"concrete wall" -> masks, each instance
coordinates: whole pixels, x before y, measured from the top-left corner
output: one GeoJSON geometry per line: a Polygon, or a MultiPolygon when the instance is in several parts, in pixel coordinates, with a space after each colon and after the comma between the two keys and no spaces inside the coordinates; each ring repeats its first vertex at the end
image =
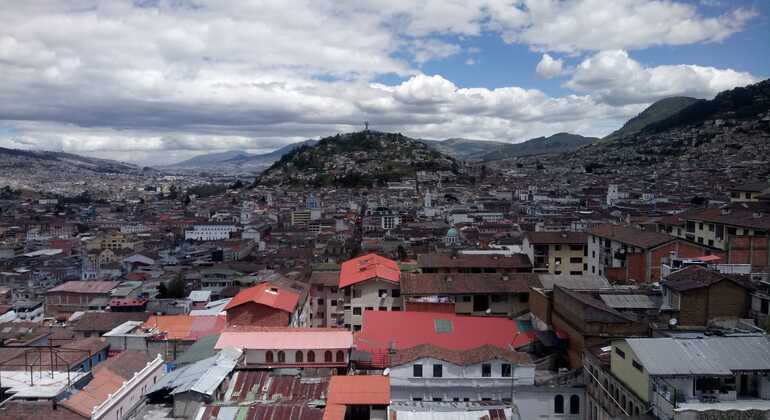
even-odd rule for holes
{"type": "Polygon", "coordinates": [[[616,377],[642,400],[646,402],[650,401],[649,388],[649,376],[644,368],[640,371],[633,365],[633,361],[639,362],[638,358],[633,352],[626,342],[621,340],[611,342],[613,347],[610,361],[612,374],[616,377]],[[622,358],[617,352],[618,349],[625,353],[625,358],[622,358]]]}
{"type": "Polygon", "coordinates": [[[401,297],[396,298],[392,297],[393,290],[400,290],[399,285],[379,279],[374,279],[349,286],[350,294],[345,296],[345,306],[351,309],[345,309],[344,323],[348,325],[353,329],[362,325],[363,313],[366,310],[394,310],[394,308],[399,308],[396,310],[403,310],[403,302],[401,297]],[[387,290],[387,297],[381,298],[379,294],[380,290],[387,290]],[[354,308],[361,308],[361,315],[353,315],[354,308]]]}

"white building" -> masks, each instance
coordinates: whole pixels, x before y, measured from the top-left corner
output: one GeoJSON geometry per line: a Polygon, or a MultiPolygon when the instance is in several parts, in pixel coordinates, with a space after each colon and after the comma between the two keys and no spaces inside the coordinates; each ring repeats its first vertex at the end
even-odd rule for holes
{"type": "Polygon", "coordinates": [[[237,232],[237,228],[235,224],[223,223],[210,223],[206,224],[201,224],[195,225],[189,230],[185,231],[185,240],[208,241],[214,241],[230,239],[231,233],[237,232]]]}

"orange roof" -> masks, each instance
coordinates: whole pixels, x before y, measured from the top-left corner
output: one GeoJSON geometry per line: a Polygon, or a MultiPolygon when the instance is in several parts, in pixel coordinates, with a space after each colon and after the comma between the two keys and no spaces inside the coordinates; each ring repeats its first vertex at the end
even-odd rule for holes
{"type": "Polygon", "coordinates": [[[294,311],[299,301],[299,295],[291,290],[268,283],[262,283],[258,285],[241,291],[225,306],[225,310],[250,302],[256,303],[282,310],[290,313],[294,311]]]}
{"type": "Polygon", "coordinates": [[[389,377],[385,376],[371,375],[363,375],[361,376],[332,376],[329,383],[327,401],[329,405],[337,404],[348,405],[390,405],[390,384],[389,377]]]}
{"type": "Polygon", "coordinates": [[[155,328],[166,334],[168,339],[173,340],[185,339],[189,337],[191,332],[193,320],[194,317],[186,315],[151,315],[143,325],[143,327],[148,329],[155,328]]]}
{"type": "Polygon", "coordinates": [[[400,282],[400,269],[395,261],[389,259],[372,253],[346,261],[341,266],[339,282],[339,287],[345,287],[371,279],[378,278],[395,283],[400,282]]]}
{"type": "Polygon", "coordinates": [[[93,408],[107,400],[108,396],[118,390],[124,382],[124,378],[107,369],[99,369],[91,381],[82,390],[63,402],[62,405],[90,419],[93,408]]]}

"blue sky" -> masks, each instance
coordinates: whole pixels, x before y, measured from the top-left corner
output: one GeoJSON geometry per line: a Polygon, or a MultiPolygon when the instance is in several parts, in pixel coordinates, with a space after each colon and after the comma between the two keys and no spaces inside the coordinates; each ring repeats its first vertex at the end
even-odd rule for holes
{"type": "Polygon", "coordinates": [[[515,142],[563,131],[595,136],[606,135],[658,99],[679,95],[710,98],[721,91],[770,77],[770,1],[682,0],[244,0],[154,0],[149,2],[80,0],[76,9],[67,1],[48,0],[39,2],[17,2],[0,13],[0,147],[47,149],[149,164],[164,164],[205,153],[229,150],[268,151],[296,141],[359,129],[362,120],[370,120],[374,128],[424,138],[460,137],[515,142]]]}

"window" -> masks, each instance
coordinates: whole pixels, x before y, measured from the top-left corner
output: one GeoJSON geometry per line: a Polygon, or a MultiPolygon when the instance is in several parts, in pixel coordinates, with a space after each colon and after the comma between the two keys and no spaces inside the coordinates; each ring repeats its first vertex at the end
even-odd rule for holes
{"type": "Polygon", "coordinates": [[[561,249],[561,245],[554,245],[554,250],[556,251],[560,251],[561,249]]]}
{"type": "Polygon", "coordinates": [[[634,368],[635,368],[641,372],[643,372],[643,367],[640,363],[635,360],[632,360],[632,364],[634,368]]]}
{"type": "Polygon", "coordinates": [[[555,264],[557,265],[561,264],[562,260],[562,258],[560,257],[555,257],[555,264]]]}
{"type": "Polygon", "coordinates": [[[581,245],[570,245],[569,247],[571,251],[583,251],[583,248],[585,248],[581,245]]]}
{"type": "Polygon", "coordinates": [[[330,304],[332,307],[336,307],[338,305],[337,300],[332,300],[331,299],[330,304]]]}
{"type": "Polygon", "coordinates": [[[727,230],[728,235],[736,235],[737,231],[736,228],[732,227],[728,227],[727,230]]]}
{"type": "Polygon", "coordinates": [[[315,352],[311,350],[309,350],[307,356],[307,362],[310,363],[314,363],[315,361],[315,352]]]}
{"type": "Polygon", "coordinates": [[[298,363],[303,363],[304,359],[302,351],[299,351],[299,350],[295,352],[295,362],[298,363]]]}
{"type": "Polygon", "coordinates": [[[482,377],[491,377],[491,364],[485,363],[483,364],[482,365],[482,377]]]}
{"type": "Polygon", "coordinates": [[[617,355],[622,358],[625,359],[625,355],[624,351],[623,351],[617,347],[615,347],[614,350],[617,355]]]}
{"type": "Polygon", "coordinates": [[[443,365],[439,364],[434,364],[433,367],[433,377],[436,378],[441,378],[443,375],[443,365]]]}
{"type": "Polygon", "coordinates": [[[501,376],[504,377],[511,377],[512,373],[511,364],[505,363],[504,362],[501,366],[501,376]]]}
{"type": "Polygon", "coordinates": [[[391,296],[394,298],[399,298],[400,296],[400,289],[392,289],[391,292],[391,296]]]}
{"type": "Polygon", "coordinates": [[[411,399],[415,402],[418,402],[423,401],[423,398],[419,397],[414,397],[411,399]]]}
{"type": "Polygon", "coordinates": [[[336,362],[340,363],[344,363],[345,361],[345,356],[344,351],[340,350],[338,350],[336,354],[336,362]]]}
{"type": "Polygon", "coordinates": [[[492,302],[495,303],[503,302],[507,301],[507,296],[502,294],[493,294],[491,297],[492,302]]]}
{"type": "Polygon", "coordinates": [[[562,271],[558,270],[553,273],[557,275],[563,274],[562,273],[562,271]]]}
{"type": "Polygon", "coordinates": [[[324,300],[323,298],[319,298],[317,301],[318,305],[322,305],[324,304],[324,300]]]}
{"type": "Polygon", "coordinates": [[[337,287],[332,287],[330,291],[332,292],[330,293],[337,293],[338,291],[337,287]]]}
{"type": "Polygon", "coordinates": [[[361,294],[361,290],[357,289],[353,289],[353,298],[360,298],[362,293],[361,294]]]}
{"type": "Polygon", "coordinates": [[[385,289],[379,289],[378,292],[378,297],[382,298],[387,297],[388,297],[388,291],[385,289]]]}
{"type": "Polygon", "coordinates": [[[374,309],[374,307],[365,307],[364,310],[369,311],[373,311],[374,309]]]}
{"type": "Polygon", "coordinates": [[[465,295],[462,297],[462,301],[465,302],[471,302],[472,299],[470,295],[465,295]]]}
{"type": "Polygon", "coordinates": [[[417,364],[413,365],[413,376],[416,377],[422,377],[423,375],[423,366],[420,364],[417,364]]]}
{"type": "Polygon", "coordinates": [[[400,311],[401,309],[400,307],[396,306],[395,306],[391,308],[391,311],[400,311]]]}
{"type": "Polygon", "coordinates": [[[580,399],[578,395],[572,395],[570,398],[570,414],[579,414],[580,412],[580,399]]]}
{"type": "Polygon", "coordinates": [[[433,397],[432,400],[434,402],[441,402],[444,400],[440,397],[433,397]]]}
{"type": "Polygon", "coordinates": [[[331,351],[327,350],[324,354],[324,361],[328,363],[333,361],[333,356],[331,351]]]}
{"type": "Polygon", "coordinates": [[[763,314],[768,314],[768,312],[770,308],[770,301],[766,299],[761,299],[760,302],[760,312],[763,314]]]}
{"type": "Polygon", "coordinates": [[[570,259],[570,263],[573,264],[582,264],[582,257],[571,257],[570,259]]]}
{"type": "Polygon", "coordinates": [[[556,395],[554,398],[554,413],[559,414],[564,414],[564,397],[561,395],[556,395]]]}
{"type": "Polygon", "coordinates": [[[274,357],[273,352],[268,350],[265,355],[265,362],[268,363],[273,363],[274,359],[274,357]]]}
{"type": "Polygon", "coordinates": [[[361,307],[353,307],[352,311],[353,313],[353,315],[361,315],[362,312],[361,307]]]}
{"type": "Polygon", "coordinates": [[[529,294],[527,293],[521,293],[523,294],[519,294],[519,301],[522,303],[527,303],[529,300],[529,294]]]}
{"type": "Polygon", "coordinates": [[[282,351],[278,351],[277,355],[278,363],[285,363],[285,353],[282,351]]]}
{"type": "Polygon", "coordinates": [[[581,275],[584,273],[581,271],[570,271],[570,275],[576,276],[577,275],[581,275]]]}

